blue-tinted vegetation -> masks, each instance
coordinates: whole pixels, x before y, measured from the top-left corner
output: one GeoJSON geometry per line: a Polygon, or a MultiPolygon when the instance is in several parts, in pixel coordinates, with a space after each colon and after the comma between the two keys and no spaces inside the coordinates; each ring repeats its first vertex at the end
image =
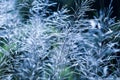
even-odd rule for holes
{"type": "Polygon", "coordinates": [[[120,76],[120,23],[118,18],[111,16],[114,10],[112,6],[113,0],[110,0],[109,6],[102,8],[98,10],[92,9],[92,4],[94,4],[95,0],[69,0],[69,2],[66,0],[0,0],[0,80],[119,80],[120,76]],[[88,12],[93,12],[94,14],[90,20],[88,12]]]}

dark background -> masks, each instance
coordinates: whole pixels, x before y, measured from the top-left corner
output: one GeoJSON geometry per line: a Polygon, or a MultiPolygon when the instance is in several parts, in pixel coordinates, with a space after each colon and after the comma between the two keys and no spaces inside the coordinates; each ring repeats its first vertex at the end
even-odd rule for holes
{"type": "MultiPolygon", "coordinates": [[[[99,11],[101,9],[108,8],[111,1],[112,0],[95,0],[95,2],[93,4],[92,8],[95,9],[97,10],[95,11],[99,11]]],[[[120,19],[120,0],[113,0],[112,5],[113,9],[113,13],[112,13],[111,17],[115,17],[115,15],[117,19],[120,19]]],[[[92,16],[93,16],[93,15],[92,14],[92,16]]]]}

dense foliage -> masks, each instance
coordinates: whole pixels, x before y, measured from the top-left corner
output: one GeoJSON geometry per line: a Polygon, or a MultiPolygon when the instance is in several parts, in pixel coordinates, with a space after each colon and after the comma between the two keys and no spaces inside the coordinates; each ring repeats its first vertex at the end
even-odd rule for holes
{"type": "Polygon", "coordinates": [[[86,19],[86,12],[94,10],[90,7],[94,0],[80,0],[79,4],[75,2],[74,14],[69,14],[69,9],[66,4],[56,11],[51,12],[50,8],[56,4],[48,0],[31,0],[31,4],[29,8],[28,4],[29,0],[20,4],[16,8],[17,0],[1,0],[0,3],[0,80],[117,80],[120,76],[120,22],[115,20],[117,18],[111,18],[112,10],[112,0],[108,8],[103,9],[96,13],[93,19],[86,19]],[[24,16],[30,17],[25,20],[25,22],[21,19],[20,9],[27,9],[28,12],[24,16]]]}

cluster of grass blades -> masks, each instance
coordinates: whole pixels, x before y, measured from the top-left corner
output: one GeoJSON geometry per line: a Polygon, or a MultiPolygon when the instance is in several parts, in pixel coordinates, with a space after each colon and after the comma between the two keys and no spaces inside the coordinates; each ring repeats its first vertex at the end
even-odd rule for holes
{"type": "MultiPolygon", "coordinates": [[[[21,18],[18,10],[15,10],[18,8],[10,7],[6,6],[6,4],[10,4],[13,0],[4,0],[0,2],[0,6],[4,6],[4,10],[0,8],[0,17],[4,18],[0,24],[0,80],[117,80],[120,76],[119,77],[120,71],[120,53],[119,55],[120,49],[120,21],[116,22],[114,18],[110,18],[112,11],[111,2],[108,9],[101,10],[92,22],[96,23],[91,23],[90,19],[84,18],[86,12],[92,10],[90,6],[94,0],[81,0],[79,6],[76,2],[76,9],[75,14],[69,15],[69,10],[65,7],[64,7],[57,11],[52,13],[49,17],[45,17],[46,11],[49,13],[48,7],[52,6],[56,3],[49,3],[49,0],[33,0],[31,7],[28,11],[30,11],[30,15],[27,22],[21,22],[21,18]],[[97,24],[93,27],[91,24],[97,24]],[[15,16],[10,16],[13,15],[15,16]]],[[[23,3],[19,5],[23,5],[26,7],[27,3],[23,3]]],[[[13,6],[16,4],[11,4],[13,6]]]]}

